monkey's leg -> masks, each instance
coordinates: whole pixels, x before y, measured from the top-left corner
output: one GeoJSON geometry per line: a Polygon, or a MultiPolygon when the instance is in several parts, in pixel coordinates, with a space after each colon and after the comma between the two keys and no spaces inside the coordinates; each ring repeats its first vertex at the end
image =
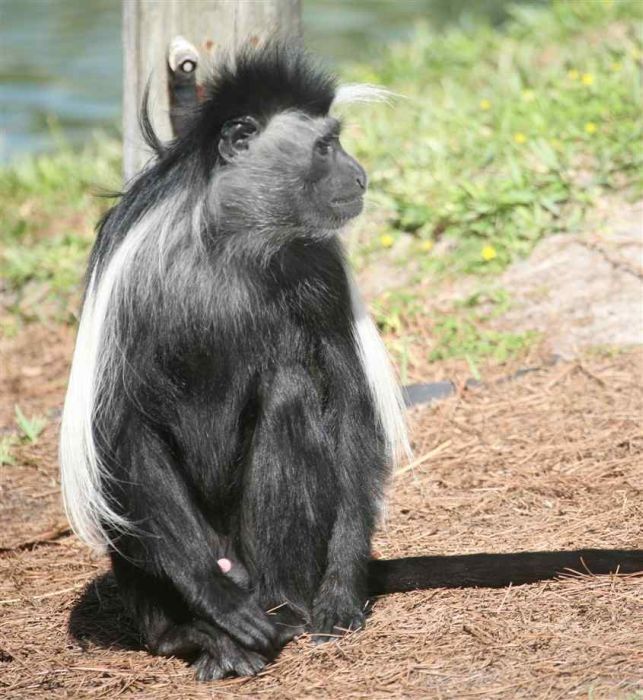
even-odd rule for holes
{"type": "Polygon", "coordinates": [[[370,545],[381,495],[387,472],[385,448],[373,412],[372,400],[365,383],[359,384],[351,374],[355,361],[336,348],[325,347],[325,365],[330,376],[328,403],[335,406],[337,411],[329,429],[338,437],[333,461],[337,479],[335,487],[339,502],[329,546],[325,573],[314,602],[311,628],[316,642],[323,642],[363,626],[367,599],[367,571],[370,558],[370,545]]]}
{"type": "Polygon", "coordinates": [[[252,440],[244,481],[245,487],[242,506],[241,538],[244,560],[251,564],[261,606],[273,608],[287,602],[293,611],[301,613],[300,622],[309,621],[312,602],[325,567],[327,548],[335,515],[337,496],[332,461],[332,444],[323,427],[320,402],[315,385],[308,373],[298,364],[282,366],[262,380],[259,413],[252,440]]]}
{"type": "Polygon", "coordinates": [[[238,644],[226,633],[202,620],[192,619],[187,607],[169,583],[142,573],[118,554],[112,554],[113,569],[128,611],[138,622],[141,633],[149,650],[156,655],[179,657],[193,663],[198,680],[212,680],[233,674],[244,676],[256,675],[268,662],[265,657],[238,644]]]}
{"type": "Polygon", "coordinates": [[[373,526],[363,523],[367,515],[353,512],[351,508],[344,504],[340,508],[329,547],[327,569],[314,601],[312,622],[310,628],[316,643],[329,641],[348,632],[362,628],[365,623],[365,609],[367,601],[367,569],[370,552],[370,533],[373,526]]]}
{"type": "MultiPolygon", "coordinates": [[[[121,441],[118,455],[119,463],[125,466],[129,479],[114,479],[112,499],[124,506],[124,511],[134,524],[133,530],[115,537],[114,549],[132,564],[132,568],[142,576],[150,576],[155,580],[167,582],[189,611],[191,616],[226,632],[242,646],[266,656],[273,655],[278,635],[275,625],[248,592],[223,573],[216,562],[225,550],[225,540],[210,527],[185,476],[186,465],[181,465],[159,437],[146,426],[132,421],[121,441]]],[[[116,572],[121,588],[137,587],[140,582],[116,572]]]]}

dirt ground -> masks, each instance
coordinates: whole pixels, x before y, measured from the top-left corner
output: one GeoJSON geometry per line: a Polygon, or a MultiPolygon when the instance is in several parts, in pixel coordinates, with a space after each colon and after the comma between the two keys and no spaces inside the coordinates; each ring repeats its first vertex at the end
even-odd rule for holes
{"type": "MultiPolygon", "coordinates": [[[[559,580],[503,589],[440,589],[389,596],[376,601],[366,629],[337,643],[313,648],[305,638],[293,643],[260,677],[205,684],[194,683],[191,670],[178,660],[152,658],[142,648],[120,605],[104,559],[92,557],[68,530],[60,507],[56,458],[56,436],[73,333],[66,329],[31,326],[15,338],[0,343],[0,432],[13,429],[13,406],[18,400],[26,414],[48,414],[50,421],[37,445],[17,447],[15,464],[2,467],[0,507],[0,695],[7,700],[40,697],[113,698],[122,695],[140,698],[268,697],[429,698],[635,698],[643,695],[643,575],[594,576],[585,570],[559,580]]],[[[411,420],[415,465],[392,479],[387,518],[374,543],[378,556],[598,548],[643,548],[643,351],[586,355],[579,360],[561,362],[517,379],[465,390],[436,405],[412,409],[411,420]]]]}

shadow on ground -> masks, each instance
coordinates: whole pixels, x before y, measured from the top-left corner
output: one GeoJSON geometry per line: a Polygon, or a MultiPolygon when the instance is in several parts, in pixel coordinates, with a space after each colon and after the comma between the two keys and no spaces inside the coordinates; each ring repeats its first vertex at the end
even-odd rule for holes
{"type": "Polygon", "coordinates": [[[140,637],[133,622],[127,614],[122,602],[115,579],[111,573],[106,573],[90,581],[71,611],[68,628],[71,635],[84,648],[90,643],[103,648],[118,649],[131,651],[144,649],[140,637]]]}

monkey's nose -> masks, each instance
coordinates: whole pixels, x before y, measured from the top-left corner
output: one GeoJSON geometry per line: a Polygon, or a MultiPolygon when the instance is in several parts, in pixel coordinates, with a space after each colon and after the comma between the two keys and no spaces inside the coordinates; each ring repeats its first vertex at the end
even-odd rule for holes
{"type": "Polygon", "coordinates": [[[366,189],[366,175],[363,173],[358,173],[356,176],[356,181],[361,189],[364,190],[366,189]]]}

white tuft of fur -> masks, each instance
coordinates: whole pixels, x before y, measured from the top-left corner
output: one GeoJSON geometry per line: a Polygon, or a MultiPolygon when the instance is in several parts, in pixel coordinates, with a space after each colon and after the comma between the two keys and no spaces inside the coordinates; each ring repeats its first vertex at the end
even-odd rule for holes
{"type": "Polygon", "coordinates": [[[351,273],[347,270],[350,285],[352,310],[354,321],[354,329],[361,361],[371,392],[379,420],[385,436],[387,447],[391,461],[396,464],[404,458],[410,459],[412,454],[408,438],[404,403],[400,387],[384,344],[376,326],[368,312],[351,273]]]}
{"type": "Polygon", "coordinates": [[[383,102],[388,104],[397,95],[387,89],[380,86],[364,83],[340,85],[337,90],[331,107],[343,104],[358,103],[366,103],[383,102]]]}
{"type": "Polygon", "coordinates": [[[132,525],[110,507],[101,489],[101,482],[109,477],[98,455],[94,438],[93,417],[101,386],[108,386],[117,366],[116,355],[119,351],[113,333],[116,321],[115,316],[110,313],[116,307],[119,296],[127,293],[127,280],[137,272],[131,271],[131,264],[142,247],[153,249],[159,241],[166,242],[175,202],[157,207],[141,219],[127,234],[111,257],[98,280],[94,272],[89,283],[82,311],[62,417],[59,453],[63,499],[67,515],[74,532],[95,550],[103,552],[109,543],[106,526],[120,531],[132,529],[132,525]]]}

